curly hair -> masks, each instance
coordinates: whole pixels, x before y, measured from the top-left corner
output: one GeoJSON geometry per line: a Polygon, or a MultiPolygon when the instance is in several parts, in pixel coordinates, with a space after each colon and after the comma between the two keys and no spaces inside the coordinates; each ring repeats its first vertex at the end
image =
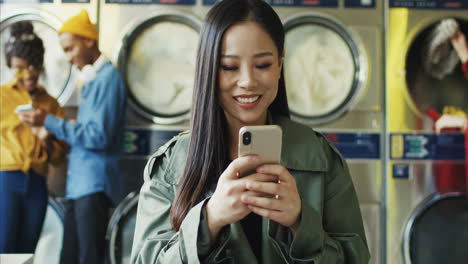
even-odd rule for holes
{"type": "Polygon", "coordinates": [[[28,21],[23,21],[12,24],[10,28],[10,37],[8,41],[5,46],[5,53],[7,65],[9,67],[11,67],[11,61],[12,57],[18,57],[23,59],[27,61],[36,68],[40,69],[43,67],[44,57],[44,48],[43,41],[34,33],[33,26],[32,22],[28,21]]]}

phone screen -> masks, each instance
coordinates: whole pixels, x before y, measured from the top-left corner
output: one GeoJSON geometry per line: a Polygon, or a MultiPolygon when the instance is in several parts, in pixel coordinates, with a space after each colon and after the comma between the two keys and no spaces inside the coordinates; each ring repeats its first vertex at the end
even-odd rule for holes
{"type": "Polygon", "coordinates": [[[27,104],[25,105],[18,105],[15,110],[16,111],[21,112],[32,111],[35,109],[31,106],[33,105],[27,104]]]}

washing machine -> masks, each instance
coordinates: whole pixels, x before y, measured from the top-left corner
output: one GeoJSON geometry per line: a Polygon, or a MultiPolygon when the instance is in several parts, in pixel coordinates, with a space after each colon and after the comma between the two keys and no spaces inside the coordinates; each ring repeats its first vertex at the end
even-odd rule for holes
{"type": "Polygon", "coordinates": [[[188,129],[191,104],[197,47],[203,17],[200,13],[200,7],[195,0],[158,1],[150,0],[100,0],[99,24],[100,38],[100,50],[111,59],[122,75],[128,92],[128,108],[126,120],[125,156],[122,161],[124,172],[122,197],[133,191],[139,190],[143,182],[143,170],[148,158],[157,148],[182,131],[188,129]]]}
{"type": "Polygon", "coordinates": [[[371,263],[384,263],[385,234],[384,229],[384,169],[382,161],[384,147],[383,126],[384,64],[383,47],[385,2],[369,0],[309,1],[281,0],[268,1],[281,17],[286,32],[285,41],[285,50],[284,71],[288,100],[292,119],[310,126],[322,133],[336,146],[347,160],[360,203],[367,240],[371,254],[371,263]]]}
{"type": "Polygon", "coordinates": [[[389,156],[387,175],[387,263],[466,263],[468,252],[461,245],[468,242],[468,201],[466,193],[464,134],[455,131],[449,132],[434,133],[434,122],[445,106],[453,106],[468,111],[468,81],[464,78],[460,64],[449,42],[439,34],[440,24],[447,19],[457,22],[459,30],[468,36],[468,1],[407,1],[391,0],[389,12],[387,63],[387,99],[389,156]],[[431,53],[435,44],[444,52],[431,53]],[[445,64],[431,63],[432,59],[438,59],[445,64]],[[451,57],[455,58],[454,63],[450,63],[451,57]]]}
{"type": "Polygon", "coordinates": [[[108,242],[108,253],[109,251],[108,259],[110,264],[123,264],[130,263],[131,252],[132,248],[134,232],[136,223],[136,218],[139,195],[139,192],[131,192],[126,196],[115,210],[110,219],[107,229],[106,238],[108,242]]]}
{"type": "Polygon", "coordinates": [[[128,263],[133,240],[134,220],[138,196],[132,200],[133,207],[127,204],[135,191],[139,191],[143,182],[143,170],[150,155],[175,135],[189,128],[189,122],[198,39],[203,17],[201,5],[194,0],[158,1],[124,0],[100,0],[100,50],[112,60],[124,79],[128,94],[128,104],[126,121],[125,152],[123,159],[122,197],[127,197],[118,205],[109,223],[108,236],[109,259],[111,263],[128,263]],[[125,215],[133,212],[133,222],[125,225],[121,222],[129,220],[125,215]]]}

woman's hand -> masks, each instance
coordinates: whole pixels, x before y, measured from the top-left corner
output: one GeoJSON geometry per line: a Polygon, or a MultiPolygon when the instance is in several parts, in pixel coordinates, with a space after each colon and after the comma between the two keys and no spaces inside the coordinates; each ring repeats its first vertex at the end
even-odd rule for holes
{"type": "Polygon", "coordinates": [[[46,130],[44,126],[40,126],[42,127],[31,127],[31,129],[34,135],[36,135],[41,141],[41,145],[45,148],[48,153],[51,153],[53,150],[53,146],[52,141],[53,143],[54,136],[53,134],[46,130]]]}
{"type": "Polygon", "coordinates": [[[286,168],[280,165],[263,165],[257,168],[257,173],[264,175],[275,175],[279,180],[275,182],[269,182],[247,181],[245,186],[248,190],[259,193],[264,193],[269,194],[269,197],[259,196],[248,193],[244,193],[242,196],[242,200],[248,207],[251,211],[259,215],[267,218],[291,229],[295,235],[300,224],[301,206],[301,199],[298,192],[295,179],[286,168]]]}
{"type": "Polygon", "coordinates": [[[37,107],[38,108],[35,107],[34,111],[26,111],[24,112],[16,111],[17,115],[18,113],[19,118],[25,125],[33,127],[38,127],[43,126],[46,118],[49,113],[45,110],[41,108],[37,107]]]}
{"type": "Polygon", "coordinates": [[[223,226],[236,222],[242,219],[251,212],[247,205],[241,201],[241,196],[244,194],[255,196],[266,195],[260,192],[246,190],[246,186],[247,182],[278,182],[278,177],[273,175],[259,174],[257,173],[249,175],[245,177],[239,178],[239,171],[245,171],[247,168],[256,167],[260,164],[260,160],[258,156],[246,156],[238,158],[233,161],[229,165],[219,178],[216,189],[214,193],[206,205],[206,209],[211,238],[215,239],[223,226]]]}
{"type": "Polygon", "coordinates": [[[465,35],[460,31],[456,33],[450,38],[452,45],[457,53],[462,63],[464,63],[468,61],[468,46],[467,44],[465,35]]]}

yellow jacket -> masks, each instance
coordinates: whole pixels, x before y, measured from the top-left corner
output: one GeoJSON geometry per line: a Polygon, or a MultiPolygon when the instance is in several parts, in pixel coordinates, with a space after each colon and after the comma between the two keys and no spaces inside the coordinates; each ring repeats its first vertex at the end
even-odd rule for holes
{"type": "Polygon", "coordinates": [[[36,106],[40,107],[57,116],[63,118],[65,116],[63,110],[55,99],[46,92],[44,88],[39,87],[37,92],[32,96],[26,91],[17,87],[15,80],[0,87],[0,170],[4,171],[21,170],[26,172],[31,169],[42,175],[46,175],[48,170],[47,163],[58,164],[64,161],[67,147],[65,142],[55,139],[53,141],[53,152],[48,154],[45,148],[41,144],[41,140],[33,134],[31,128],[23,124],[15,112],[15,108],[19,105],[32,103],[36,106]]]}

